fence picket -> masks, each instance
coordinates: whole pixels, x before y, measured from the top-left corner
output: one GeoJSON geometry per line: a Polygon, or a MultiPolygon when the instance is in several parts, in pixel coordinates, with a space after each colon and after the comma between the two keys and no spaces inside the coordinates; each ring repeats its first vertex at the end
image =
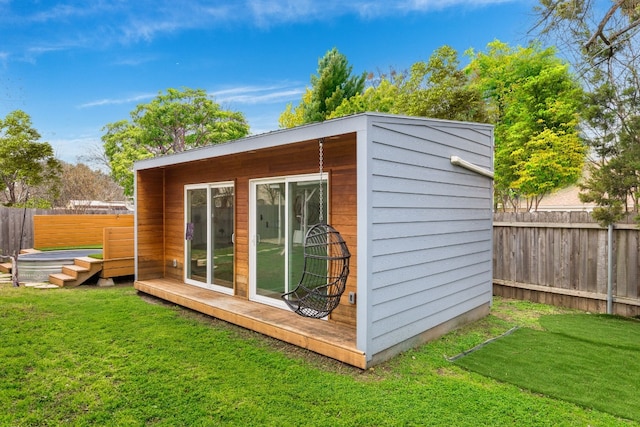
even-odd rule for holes
{"type": "MultiPolygon", "coordinates": [[[[531,213],[495,213],[494,218],[494,256],[499,256],[499,264],[496,259],[494,271],[494,294],[509,297],[525,297],[537,302],[549,302],[592,311],[606,311],[607,267],[607,229],[599,226],[587,212],[535,212],[531,213]]],[[[634,226],[631,215],[614,228],[614,267],[613,272],[614,312],[623,315],[640,315],[640,282],[637,277],[640,270],[640,230],[634,226]]]]}

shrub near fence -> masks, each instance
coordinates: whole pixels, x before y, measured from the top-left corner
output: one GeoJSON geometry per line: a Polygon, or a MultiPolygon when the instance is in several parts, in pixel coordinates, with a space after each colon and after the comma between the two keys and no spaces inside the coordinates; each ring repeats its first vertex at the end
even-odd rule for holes
{"type": "MultiPolygon", "coordinates": [[[[608,254],[607,229],[602,227],[586,212],[536,212],[532,213],[495,213],[494,218],[494,295],[571,307],[594,312],[607,312],[608,254]]],[[[640,287],[638,277],[640,270],[640,232],[630,216],[624,221],[615,225],[613,244],[613,313],[627,316],[640,316],[640,287]]]]}

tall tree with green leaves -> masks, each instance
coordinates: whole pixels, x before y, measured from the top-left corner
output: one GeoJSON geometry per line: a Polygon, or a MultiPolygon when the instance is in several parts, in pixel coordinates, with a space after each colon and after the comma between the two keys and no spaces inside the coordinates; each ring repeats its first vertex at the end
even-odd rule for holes
{"type": "Polygon", "coordinates": [[[400,114],[453,120],[483,122],[488,120],[481,92],[475,86],[470,86],[467,74],[461,69],[457,51],[448,45],[444,45],[434,51],[426,62],[420,61],[413,64],[407,76],[398,79],[399,94],[392,112],[400,114]]]}
{"type": "Polygon", "coordinates": [[[614,88],[608,81],[588,95],[588,107],[583,115],[588,131],[591,158],[588,164],[588,175],[581,187],[580,199],[584,202],[594,202],[598,206],[593,209],[592,216],[604,226],[614,223],[630,212],[636,213],[636,221],[640,222],[639,208],[640,186],[640,85],[630,84],[624,91],[620,87],[614,88]]]}
{"type": "Polygon", "coordinates": [[[109,161],[113,178],[123,187],[126,195],[133,194],[133,176],[132,169],[134,161],[151,157],[181,152],[185,150],[242,138],[249,133],[249,127],[242,113],[225,110],[210,98],[204,90],[185,88],[181,90],[169,89],[165,93],[161,93],[149,103],[139,105],[130,114],[130,119],[107,124],[102,139],[106,155],[109,161]]]}
{"type": "Polygon", "coordinates": [[[608,2],[593,0],[540,0],[536,10],[539,20],[538,25],[533,29],[542,36],[549,37],[561,47],[566,56],[572,58],[572,63],[581,78],[581,82],[588,93],[587,106],[583,115],[586,140],[591,148],[588,177],[582,185],[581,199],[586,202],[595,202],[598,206],[593,212],[593,216],[603,225],[611,224],[621,218],[625,212],[639,212],[640,180],[640,100],[640,36],[640,3],[636,0],[615,0],[608,2]]]}
{"type": "Polygon", "coordinates": [[[343,101],[363,92],[365,83],[366,73],[355,75],[351,74],[353,67],[349,64],[345,55],[334,48],[325,54],[318,62],[317,74],[311,76],[311,87],[303,97],[300,103],[295,108],[290,104],[281,115],[279,121],[282,127],[291,127],[303,124],[323,121],[327,119],[331,114],[343,101]]]}
{"type": "Polygon", "coordinates": [[[22,110],[16,110],[9,113],[4,119],[0,119],[0,181],[4,188],[3,194],[4,204],[8,206],[23,206],[32,205],[40,207],[48,207],[47,203],[43,204],[30,193],[35,187],[46,185],[48,196],[54,197],[57,192],[59,176],[61,169],[60,162],[55,158],[53,149],[49,143],[40,141],[40,135],[32,125],[30,116],[22,110]]]}
{"type": "Polygon", "coordinates": [[[579,135],[579,113],[582,103],[582,90],[570,72],[568,64],[558,58],[554,49],[550,48],[543,49],[536,43],[514,49],[499,41],[489,43],[486,53],[469,51],[471,62],[467,68],[472,80],[472,84],[482,92],[486,99],[491,122],[495,124],[495,178],[494,187],[497,201],[505,208],[508,204],[515,208],[520,208],[520,200],[525,199],[527,209],[536,209],[542,198],[553,191],[574,183],[579,179],[582,173],[586,149],[579,135]]]}
{"type": "Polygon", "coordinates": [[[488,118],[483,97],[478,89],[470,86],[468,76],[460,67],[457,50],[445,45],[435,50],[427,61],[420,61],[413,64],[408,72],[391,72],[374,79],[372,74],[367,79],[373,83],[363,92],[343,101],[329,117],[336,117],[368,111],[385,112],[404,115],[466,121],[486,122],[488,118]]]}
{"type": "Polygon", "coordinates": [[[393,110],[398,97],[399,87],[386,77],[382,76],[376,86],[372,85],[366,88],[363,93],[359,93],[348,99],[346,99],[330,114],[328,118],[334,118],[364,112],[377,112],[388,113],[393,110]]]}

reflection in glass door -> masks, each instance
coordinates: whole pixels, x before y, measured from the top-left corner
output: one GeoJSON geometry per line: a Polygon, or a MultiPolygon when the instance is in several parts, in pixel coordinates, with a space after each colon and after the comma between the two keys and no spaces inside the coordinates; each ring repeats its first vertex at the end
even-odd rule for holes
{"type": "Polygon", "coordinates": [[[257,294],[265,297],[278,298],[284,292],[285,284],[286,257],[284,256],[286,249],[285,241],[286,237],[285,220],[286,195],[284,182],[272,182],[263,184],[257,184],[255,188],[256,200],[256,231],[255,238],[256,272],[257,294]]]}
{"type": "Polygon", "coordinates": [[[234,247],[233,248],[234,212],[234,189],[232,185],[230,186],[221,186],[211,187],[210,192],[210,201],[212,213],[210,217],[210,245],[211,249],[210,254],[210,264],[213,268],[210,271],[211,278],[210,283],[232,289],[233,285],[234,247]]]}
{"type": "MultiPolygon", "coordinates": [[[[304,265],[303,242],[308,228],[319,221],[319,178],[316,174],[267,180],[256,180],[251,183],[251,249],[250,264],[251,268],[250,295],[252,299],[272,305],[286,307],[280,296],[296,286],[302,274],[304,265]]],[[[327,187],[324,179],[323,184],[323,212],[327,212],[326,201],[327,187]]]]}
{"type": "Polygon", "coordinates": [[[185,282],[192,284],[217,290],[231,294],[233,289],[234,249],[233,245],[234,217],[234,188],[232,183],[222,183],[220,184],[208,184],[185,186],[185,282]]]}
{"type": "Polygon", "coordinates": [[[186,277],[194,281],[205,283],[207,282],[207,208],[207,188],[197,189],[190,189],[186,191],[186,229],[185,233],[187,258],[185,259],[192,262],[185,262],[186,272],[186,277]]]}

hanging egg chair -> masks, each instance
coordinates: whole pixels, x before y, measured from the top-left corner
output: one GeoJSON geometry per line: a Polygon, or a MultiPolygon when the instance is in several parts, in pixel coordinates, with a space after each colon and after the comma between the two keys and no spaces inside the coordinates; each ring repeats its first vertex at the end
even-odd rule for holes
{"type": "Polygon", "coordinates": [[[302,276],[295,289],[282,295],[283,300],[296,313],[302,316],[312,318],[325,318],[339,305],[341,297],[345,290],[349,271],[350,252],[343,238],[337,230],[323,221],[323,141],[319,140],[320,185],[319,198],[319,223],[310,227],[306,234],[304,242],[304,263],[302,276]]]}

